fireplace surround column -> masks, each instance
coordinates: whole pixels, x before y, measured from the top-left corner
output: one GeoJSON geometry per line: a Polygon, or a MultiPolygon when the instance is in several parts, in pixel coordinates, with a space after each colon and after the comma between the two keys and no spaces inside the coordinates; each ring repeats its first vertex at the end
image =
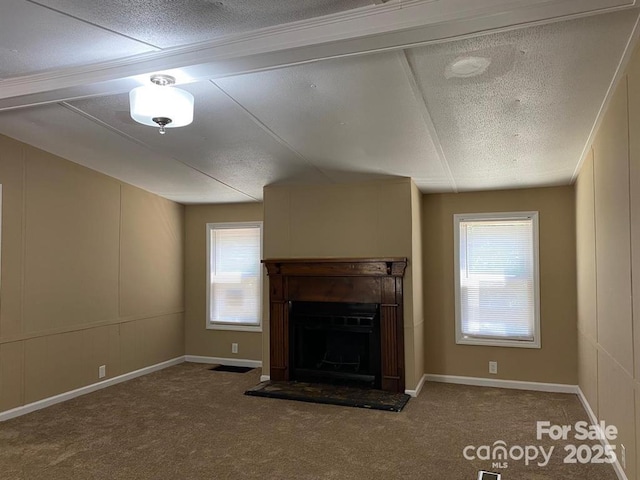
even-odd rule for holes
{"type": "Polygon", "coordinates": [[[382,389],[391,392],[404,392],[405,387],[404,368],[403,289],[403,278],[407,263],[407,258],[331,258],[327,259],[263,259],[269,276],[270,350],[270,380],[290,380],[290,342],[289,304],[296,301],[319,302],[375,303],[380,305],[380,316],[382,389]]]}

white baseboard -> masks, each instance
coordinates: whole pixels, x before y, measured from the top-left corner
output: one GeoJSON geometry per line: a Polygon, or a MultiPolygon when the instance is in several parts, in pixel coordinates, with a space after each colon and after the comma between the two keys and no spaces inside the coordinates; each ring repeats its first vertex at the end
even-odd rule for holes
{"type": "Polygon", "coordinates": [[[260,382],[270,381],[270,375],[261,375],[260,380],[260,382]]]}
{"type": "Polygon", "coordinates": [[[491,387],[513,389],[537,391],[557,393],[563,393],[578,394],[579,390],[577,385],[546,383],[522,381],[506,380],[495,379],[475,377],[455,376],[447,375],[425,374],[426,380],[435,382],[459,384],[477,386],[491,387]]]}
{"type": "Polygon", "coordinates": [[[405,390],[405,394],[407,394],[411,396],[412,397],[418,397],[423,387],[425,382],[427,379],[427,375],[423,375],[414,390],[406,389],[405,390]]]}
{"type": "Polygon", "coordinates": [[[597,417],[593,411],[589,403],[579,386],[578,388],[578,397],[582,404],[588,416],[591,423],[593,424],[597,424],[598,422],[597,417]]]}
{"type": "MultiPolygon", "coordinates": [[[[592,425],[596,425],[599,423],[597,417],[593,411],[586,397],[580,388],[578,386],[578,392],[577,394],[587,414],[592,425]]],[[[618,460],[612,465],[619,480],[628,480],[627,476],[618,460]]],[[[603,446],[606,447],[609,445],[609,441],[605,437],[599,440],[603,446]]],[[[616,451],[616,455],[619,455],[619,451],[616,451]]]]}
{"type": "Polygon", "coordinates": [[[185,362],[184,355],[173,359],[115,377],[47,398],[2,412],[0,412],[0,422],[4,421],[36,411],[89,393],[120,383],[172,366],[185,362]]]}
{"type": "Polygon", "coordinates": [[[185,361],[188,362],[210,364],[244,367],[258,368],[262,366],[262,362],[257,360],[241,359],[232,358],[214,357],[191,355],[185,355],[185,361]]]}

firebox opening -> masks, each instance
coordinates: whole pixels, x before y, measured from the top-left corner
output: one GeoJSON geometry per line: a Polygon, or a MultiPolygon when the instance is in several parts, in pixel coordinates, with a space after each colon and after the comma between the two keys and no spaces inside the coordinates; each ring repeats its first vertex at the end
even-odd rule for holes
{"type": "Polygon", "coordinates": [[[320,302],[290,302],[291,348],[291,380],[327,383],[356,386],[366,388],[381,388],[380,318],[378,304],[320,302]]]}

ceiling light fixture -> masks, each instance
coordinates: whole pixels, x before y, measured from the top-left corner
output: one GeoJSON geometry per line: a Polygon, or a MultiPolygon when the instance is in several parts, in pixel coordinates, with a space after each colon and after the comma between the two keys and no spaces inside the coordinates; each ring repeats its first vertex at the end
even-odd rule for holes
{"type": "Polygon", "coordinates": [[[171,86],[175,84],[175,78],[168,75],[155,74],[150,77],[152,85],[138,87],[130,91],[130,115],[135,121],[148,126],[160,126],[159,134],[165,134],[165,128],[174,128],[189,125],[193,120],[194,98],[191,93],[171,86]]]}

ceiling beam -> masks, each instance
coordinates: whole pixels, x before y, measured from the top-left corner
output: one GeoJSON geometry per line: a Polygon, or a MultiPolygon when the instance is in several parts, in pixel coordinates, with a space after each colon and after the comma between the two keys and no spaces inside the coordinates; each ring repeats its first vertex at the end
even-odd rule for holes
{"type": "Polygon", "coordinates": [[[94,64],[46,72],[0,81],[0,111],[43,104],[125,92],[148,81],[149,74],[160,72],[174,74],[179,84],[283,67],[332,58],[405,48],[503,29],[550,22],[573,17],[596,14],[635,6],[635,0],[473,0],[399,0],[306,20],[224,37],[211,41],[94,64]]]}

